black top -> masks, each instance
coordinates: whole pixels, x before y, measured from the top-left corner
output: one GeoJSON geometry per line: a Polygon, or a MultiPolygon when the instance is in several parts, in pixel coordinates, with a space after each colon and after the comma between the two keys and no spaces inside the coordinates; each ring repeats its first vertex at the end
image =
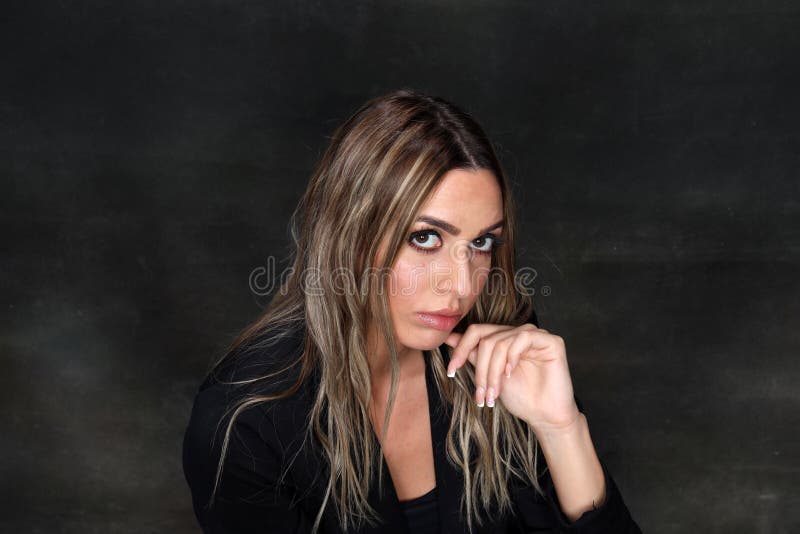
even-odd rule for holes
{"type": "MultiPolygon", "coordinates": [[[[207,507],[213,487],[230,406],[249,394],[282,391],[294,382],[297,365],[281,380],[261,380],[240,386],[224,384],[208,376],[197,393],[183,443],[183,465],[198,522],[205,533],[309,533],[323,501],[329,472],[321,449],[314,438],[304,439],[308,415],[320,380],[314,374],[290,397],[256,405],[242,411],[233,426],[221,480],[213,506],[207,507]]],[[[585,512],[577,521],[570,523],[559,507],[556,493],[548,470],[540,476],[541,495],[530,485],[515,485],[510,488],[513,513],[487,521],[473,530],[473,534],[554,532],[634,534],[642,532],[632,518],[615,483],[601,458],[606,485],[606,499],[599,508],[585,512]]],[[[451,411],[439,394],[431,368],[432,352],[425,351],[429,409],[436,481],[435,502],[441,533],[466,533],[465,519],[459,508],[464,481],[461,471],[448,460],[445,447],[451,411]]],[[[369,503],[382,519],[382,524],[364,526],[359,533],[401,534],[418,533],[417,521],[429,516],[429,501],[410,503],[411,509],[405,511],[397,497],[388,467],[384,459],[382,492],[377,487],[377,468],[364,475],[370,477],[369,503]]],[[[305,328],[301,326],[270,348],[248,349],[220,369],[219,374],[227,380],[260,377],[284,366],[302,351],[305,328]]],[[[331,503],[324,510],[320,533],[342,533],[331,503]]],[[[547,465],[539,448],[539,472],[547,465]]],[[[442,354],[447,355],[448,348],[442,344],[442,354]]],[[[585,412],[576,397],[579,410],[585,412]]]]}
{"type": "Polygon", "coordinates": [[[399,501],[407,520],[409,531],[415,534],[435,534],[439,532],[439,522],[436,492],[435,487],[425,494],[416,498],[405,501],[399,501]]]}

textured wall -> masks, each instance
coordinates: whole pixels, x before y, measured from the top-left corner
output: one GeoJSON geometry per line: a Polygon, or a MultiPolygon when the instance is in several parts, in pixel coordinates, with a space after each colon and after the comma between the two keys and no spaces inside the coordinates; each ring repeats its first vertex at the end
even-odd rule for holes
{"type": "Polygon", "coordinates": [[[406,85],[450,98],[473,112],[489,131],[516,186],[521,204],[522,263],[538,270],[536,303],[540,324],[565,338],[576,391],[585,403],[596,447],[609,466],[633,514],[646,532],[798,532],[799,405],[798,312],[800,113],[800,8],[788,2],[486,2],[462,1],[415,2],[201,1],[187,2],[62,2],[4,10],[0,43],[3,66],[0,87],[0,202],[3,230],[0,251],[0,466],[2,477],[0,528],[3,532],[191,532],[196,530],[180,462],[181,439],[195,389],[212,357],[267,301],[248,290],[248,275],[269,258],[287,255],[287,220],[332,129],[366,98],[406,85]]]}

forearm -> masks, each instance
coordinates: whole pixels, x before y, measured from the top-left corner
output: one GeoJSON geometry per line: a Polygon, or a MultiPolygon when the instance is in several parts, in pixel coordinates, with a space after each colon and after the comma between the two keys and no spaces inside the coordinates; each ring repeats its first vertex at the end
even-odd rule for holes
{"type": "Polygon", "coordinates": [[[606,490],[604,474],[589,433],[588,422],[584,414],[580,413],[573,425],[566,429],[536,433],[556,491],[562,511],[569,520],[574,522],[585,512],[599,506],[604,502],[606,490]]]}

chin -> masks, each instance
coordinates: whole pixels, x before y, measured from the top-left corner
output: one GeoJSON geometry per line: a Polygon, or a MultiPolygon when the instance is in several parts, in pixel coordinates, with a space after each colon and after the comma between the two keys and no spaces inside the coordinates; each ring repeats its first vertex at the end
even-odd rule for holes
{"type": "Polygon", "coordinates": [[[446,338],[450,335],[451,331],[441,331],[425,327],[414,329],[415,333],[411,335],[408,343],[402,343],[407,347],[418,350],[431,350],[436,348],[443,344],[446,338]]]}

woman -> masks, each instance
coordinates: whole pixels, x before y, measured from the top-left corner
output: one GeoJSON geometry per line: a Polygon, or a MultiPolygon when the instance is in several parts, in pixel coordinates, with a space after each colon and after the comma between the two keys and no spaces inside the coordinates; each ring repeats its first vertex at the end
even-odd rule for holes
{"type": "Polygon", "coordinates": [[[335,131],[291,220],[295,244],[291,273],[260,318],[239,335],[199,389],[184,440],[184,469],[200,524],[206,532],[541,532],[562,529],[573,532],[640,532],[591,442],[587,420],[573,392],[563,339],[527,321],[534,317],[529,295],[515,286],[515,213],[509,183],[483,130],[468,114],[444,100],[403,89],[368,101],[335,131]]]}

